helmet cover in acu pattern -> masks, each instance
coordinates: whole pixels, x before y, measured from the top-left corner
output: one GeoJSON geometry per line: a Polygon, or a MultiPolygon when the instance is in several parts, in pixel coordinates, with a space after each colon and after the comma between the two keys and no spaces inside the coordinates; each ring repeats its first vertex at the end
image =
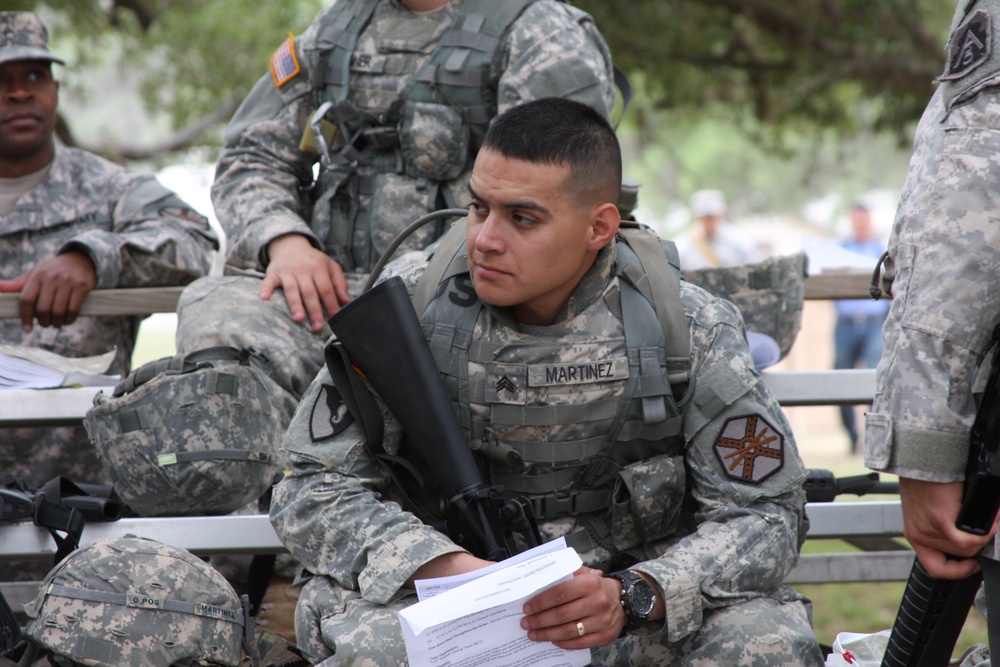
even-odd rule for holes
{"type": "Polygon", "coordinates": [[[35,599],[25,607],[29,618],[25,634],[40,647],[80,664],[98,667],[195,665],[199,659],[215,664],[235,666],[242,660],[247,616],[239,597],[221,574],[188,552],[149,539],[129,536],[100,540],[74,551],[47,574],[35,599]]]}
{"type": "Polygon", "coordinates": [[[85,420],[88,434],[122,499],[140,516],[163,516],[227,514],[258,498],[270,488],[281,467],[278,461],[282,423],[272,414],[270,394],[278,390],[266,372],[267,360],[253,349],[221,347],[158,360],[136,369],[117,386],[111,396],[99,392],[85,420]]]}

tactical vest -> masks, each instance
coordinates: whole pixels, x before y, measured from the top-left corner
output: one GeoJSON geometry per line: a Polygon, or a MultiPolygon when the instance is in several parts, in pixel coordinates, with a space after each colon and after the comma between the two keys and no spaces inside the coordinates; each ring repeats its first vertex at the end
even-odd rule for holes
{"type": "MultiPolygon", "coordinates": [[[[680,297],[678,256],[673,242],[660,240],[647,230],[622,228],[618,236],[615,274],[619,279],[627,367],[615,376],[626,377],[621,393],[577,404],[545,405],[509,405],[497,399],[502,389],[469,377],[469,365],[490,365],[495,361],[496,345],[472,337],[482,305],[475,296],[468,270],[465,246],[465,224],[461,221],[446,234],[414,289],[414,305],[424,325],[424,334],[472,447],[490,462],[485,466],[490,482],[529,499],[539,520],[597,512],[600,524],[611,503],[611,490],[620,467],[655,456],[683,457],[684,445],[681,408],[690,387],[690,334],[680,297]],[[550,438],[527,440],[497,438],[496,431],[514,433],[559,425],[574,425],[574,437],[557,442],[550,438]],[[474,417],[474,406],[485,409],[489,420],[474,417]]],[[[507,363],[513,375],[525,378],[533,369],[507,363]]]]}
{"type": "MultiPolygon", "coordinates": [[[[380,198],[405,189],[400,201],[392,202],[394,219],[409,220],[444,206],[456,206],[453,194],[439,184],[456,178],[470,168],[497,106],[496,91],[491,87],[490,72],[509,27],[533,0],[463,0],[456,17],[429,55],[415,54],[403,63],[416,71],[390,74],[408,80],[390,108],[362,110],[349,101],[351,64],[360,36],[370,22],[378,3],[368,0],[338,0],[335,12],[328,13],[317,34],[316,48],[320,51],[319,62],[311,74],[317,109],[329,102],[326,118],[338,129],[332,137],[333,168],[324,168],[316,185],[313,226],[325,244],[326,252],[349,271],[368,272],[384,245],[400,230],[371,230],[376,190],[380,198]]],[[[410,242],[413,247],[424,247],[442,230],[427,230],[410,242]]]]}

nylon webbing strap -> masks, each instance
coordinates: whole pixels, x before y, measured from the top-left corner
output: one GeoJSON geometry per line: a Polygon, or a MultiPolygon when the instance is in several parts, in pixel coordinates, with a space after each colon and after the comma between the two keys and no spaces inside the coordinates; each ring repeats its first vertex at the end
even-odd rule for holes
{"type": "Polygon", "coordinates": [[[664,254],[658,238],[652,234],[625,230],[624,235],[645,270],[645,274],[649,281],[649,288],[653,296],[653,303],[663,330],[668,359],[685,359],[690,364],[690,339],[687,327],[672,327],[671,323],[686,323],[683,307],[678,296],[680,288],[678,278],[670,271],[651,271],[653,267],[664,265],[664,254]]]}
{"type": "Polygon", "coordinates": [[[46,591],[46,595],[129,607],[172,612],[200,616],[233,623],[240,626],[244,625],[243,612],[214,605],[159,598],[152,595],[136,593],[124,594],[78,588],[54,584],[50,584],[46,591]]]}
{"type": "Polygon", "coordinates": [[[221,460],[270,462],[274,458],[270,453],[239,449],[230,450],[210,450],[179,452],[157,455],[157,464],[163,467],[185,462],[208,460],[221,460]]]}
{"type": "Polygon", "coordinates": [[[466,238],[466,229],[467,219],[462,219],[453,225],[447,233],[440,240],[438,246],[415,287],[412,301],[418,317],[422,317],[434,296],[441,281],[445,278],[445,274],[451,272],[453,262],[461,261],[465,270],[469,269],[464,254],[460,258],[456,255],[464,246],[466,238]]]}
{"type": "MultiPolygon", "coordinates": [[[[640,292],[651,295],[653,307],[663,333],[668,377],[676,400],[680,401],[686,392],[690,378],[691,357],[690,352],[690,337],[680,295],[679,277],[673,272],[657,237],[653,234],[623,229],[621,233],[626,240],[625,246],[634,253],[642,268],[642,275],[636,280],[635,272],[626,266],[620,267],[620,274],[640,292]]],[[[627,251],[619,245],[620,257],[627,251]]]]}

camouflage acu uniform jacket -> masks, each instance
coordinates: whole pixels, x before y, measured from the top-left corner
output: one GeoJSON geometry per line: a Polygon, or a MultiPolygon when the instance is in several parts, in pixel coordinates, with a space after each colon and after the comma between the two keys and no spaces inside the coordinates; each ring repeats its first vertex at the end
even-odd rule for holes
{"type": "MultiPolygon", "coordinates": [[[[797,560],[800,540],[804,538],[804,469],[786,420],[765,383],[754,370],[739,314],[729,302],[713,297],[699,288],[683,283],[681,297],[691,336],[693,394],[681,407],[683,444],[675,456],[655,455],[618,469],[613,506],[582,514],[557,516],[539,522],[544,539],[579,533],[591,517],[610,519],[615,542],[644,533],[630,553],[646,553],[632,568],[652,576],[664,594],[667,621],[660,630],[672,642],[700,629],[705,611],[760,597],[784,595],[780,583],[797,560]]],[[[324,367],[305,395],[283,441],[295,464],[293,472],[277,485],[271,509],[271,521],[294,557],[308,569],[378,605],[390,603],[419,565],[460,548],[397,503],[392,481],[370,455],[357,422],[330,419],[332,429],[315,421],[332,380],[324,367]]],[[[622,361],[624,328],[616,303],[620,280],[612,275],[617,249],[613,244],[604,250],[550,327],[516,325],[505,310],[485,306],[479,311],[473,341],[500,350],[529,365],[528,372],[602,359],[622,361]]],[[[510,436],[544,451],[549,442],[607,434],[612,415],[587,416],[587,406],[606,402],[607,396],[622,396],[624,378],[593,375],[584,383],[550,383],[545,387],[532,388],[532,405],[572,406],[589,432],[581,435],[580,424],[524,425],[510,436]]],[[[580,553],[587,565],[607,568],[613,554],[600,544],[580,553]]],[[[391,453],[400,443],[400,429],[392,414],[386,411],[385,449],[391,453]]],[[[469,383],[490,385],[489,369],[469,362],[469,383]]],[[[492,420],[499,405],[470,405],[473,420],[492,420]]],[[[410,289],[425,265],[418,264],[400,274],[410,289]]]]}
{"type": "Polygon", "coordinates": [[[883,331],[885,352],[877,371],[876,396],[866,425],[865,464],[871,468],[936,483],[964,480],[970,431],[975,411],[973,392],[977,372],[992,343],[992,332],[1000,320],[1000,157],[1000,53],[988,47],[1000,22],[1000,4],[994,0],[965,0],[958,5],[947,50],[948,61],[940,85],[926,109],[916,131],[914,149],[888,245],[892,303],[883,331]]]}
{"type": "MultiPolygon", "coordinates": [[[[185,285],[211,269],[211,253],[219,244],[206,219],[150,175],[130,171],[84,151],[59,146],[47,177],[18,200],[15,210],[0,217],[0,277],[13,280],[39,261],[67,250],[85,251],[97,269],[97,288],[185,285]]],[[[24,334],[19,319],[0,320],[0,341],[43,348],[69,356],[85,356],[104,353],[117,346],[117,355],[111,372],[127,373],[140,317],[80,317],[74,324],[59,328],[36,326],[31,334],[24,334]]]]}
{"type": "MultiPolygon", "coordinates": [[[[367,273],[397,232],[427,212],[465,202],[467,180],[478,146],[469,140],[467,124],[444,132],[431,113],[393,120],[407,86],[432,55],[446,30],[456,21],[463,21],[463,2],[453,1],[437,12],[417,15],[396,0],[378,0],[351,56],[347,101],[373,122],[383,121],[420,151],[429,173],[410,167],[405,145],[376,150],[369,141],[355,170],[347,181],[324,169],[314,185],[313,170],[320,156],[301,141],[328,87],[317,81],[326,65],[323,47],[331,39],[325,31],[336,22],[343,3],[339,2],[321,13],[305,32],[279,49],[272,61],[272,74],[265,75],[249,94],[229,125],[212,192],[214,206],[229,241],[227,264],[232,269],[264,270],[267,264],[266,247],[271,240],[288,233],[298,233],[339,262],[347,273],[367,273]],[[457,139],[468,144],[463,150],[446,151],[457,139]]],[[[497,113],[522,102],[546,96],[565,96],[589,104],[608,116],[614,103],[613,77],[608,49],[589,17],[569,5],[553,0],[537,0],[510,25],[485,82],[497,113]]],[[[423,247],[437,235],[432,225],[412,236],[405,248],[423,247]]],[[[442,97],[434,106],[456,114],[442,97]]]]}

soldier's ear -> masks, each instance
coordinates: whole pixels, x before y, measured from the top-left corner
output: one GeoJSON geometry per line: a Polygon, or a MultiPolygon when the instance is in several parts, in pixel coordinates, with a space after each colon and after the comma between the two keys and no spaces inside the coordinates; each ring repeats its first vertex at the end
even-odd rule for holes
{"type": "Polygon", "coordinates": [[[591,215],[591,237],[588,246],[590,250],[599,250],[609,243],[618,231],[621,220],[620,211],[614,203],[605,203],[596,206],[591,215]]]}

